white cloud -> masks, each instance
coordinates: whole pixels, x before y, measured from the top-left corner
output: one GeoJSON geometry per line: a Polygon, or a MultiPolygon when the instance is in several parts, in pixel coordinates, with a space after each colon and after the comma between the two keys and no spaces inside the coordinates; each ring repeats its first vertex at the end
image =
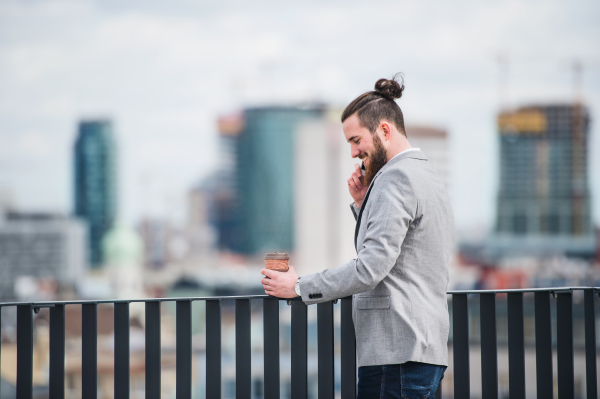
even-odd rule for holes
{"type": "MultiPolygon", "coordinates": [[[[495,191],[495,136],[493,117],[498,102],[495,57],[500,50],[508,54],[510,62],[510,95],[514,104],[536,99],[570,99],[569,69],[558,65],[574,58],[598,57],[599,25],[595,23],[600,7],[593,1],[503,1],[477,2],[473,0],[405,2],[388,1],[362,2],[309,2],[285,5],[275,1],[203,3],[181,0],[166,5],[156,1],[109,2],[52,0],[39,2],[5,1],[0,6],[0,145],[36,132],[41,135],[26,140],[25,149],[49,160],[37,174],[19,172],[16,161],[0,148],[0,164],[9,166],[0,170],[0,180],[8,180],[17,192],[27,193],[27,205],[43,207],[57,204],[69,211],[70,152],[77,120],[84,115],[105,115],[114,118],[122,163],[122,207],[126,221],[137,218],[137,179],[145,173],[159,174],[163,171],[172,177],[172,189],[183,195],[190,184],[215,163],[214,119],[221,111],[248,104],[288,102],[316,99],[342,106],[356,95],[371,88],[377,78],[405,71],[407,89],[401,103],[407,119],[438,124],[449,128],[453,140],[457,223],[492,222],[495,191]],[[45,189],[44,195],[30,195],[42,177],[46,181],[59,181],[60,190],[45,189]],[[478,202],[470,196],[478,183],[478,202]],[[40,145],[39,137],[51,143],[40,145]]],[[[600,87],[597,83],[587,88],[593,112],[600,113],[600,87]]],[[[587,81],[598,83],[597,70],[589,70],[587,81]]]]}

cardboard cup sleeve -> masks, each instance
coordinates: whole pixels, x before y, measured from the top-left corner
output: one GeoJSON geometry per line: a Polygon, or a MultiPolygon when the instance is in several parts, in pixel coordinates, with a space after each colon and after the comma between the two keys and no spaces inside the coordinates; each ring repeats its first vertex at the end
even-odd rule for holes
{"type": "Polygon", "coordinates": [[[289,269],[289,255],[286,253],[279,253],[275,252],[273,253],[267,253],[264,258],[265,262],[265,268],[270,270],[274,270],[283,272],[287,272],[289,269]]]}

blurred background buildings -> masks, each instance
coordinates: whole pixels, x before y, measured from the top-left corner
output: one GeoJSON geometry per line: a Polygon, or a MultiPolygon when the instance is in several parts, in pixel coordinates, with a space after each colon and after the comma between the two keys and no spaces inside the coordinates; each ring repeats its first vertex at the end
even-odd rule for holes
{"type": "Polygon", "coordinates": [[[244,109],[243,114],[243,128],[238,134],[234,147],[235,165],[234,188],[236,200],[236,208],[234,213],[238,219],[238,232],[234,234],[236,238],[231,250],[248,255],[256,255],[277,250],[281,252],[294,250],[294,204],[297,199],[294,192],[295,141],[297,134],[298,125],[307,120],[317,118],[322,112],[319,108],[267,107],[244,109]]]}
{"type": "Polygon", "coordinates": [[[103,260],[101,244],[102,238],[112,226],[116,218],[117,208],[116,150],[112,135],[112,124],[104,119],[95,121],[80,121],[77,138],[74,147],[74,214],[87,222],[89,242],[90,265],[93,269],[101,267],[103,260]]]}
{"type": "MultiPolygon", "coordinates": [[[[450,263],[450,289],[509,288],[600,285],[599,219],[600,201],[600,99],[598,3],[587,0],[538,2],[467,3],[318,3],[290,4],[224,2],[210,6],[179,0],[170,3],[73,1],[24,2],[9,0],[0,5],[0,301],[86,298],[91,299],[206,295],[261,294],[260,271],[264,252],[287,251],[301,275],[340,265],[356,256],[353,244],[354,223],[346,181],[357,160],[352,159],[338,119],[344,106],[380,78],[404,71],[406,90],[399,103],[405,115],[407,135],[412,146],[422,149],[450,192],[457,226],[456,253],[450,263]],[[381,28],[381,13],[406,16],[391,33],[381,28]]],[[[2,398],[13,382],[11,352],[14,341],[14,315],[2,308],[2,398]]],[[[223,305],[224,396],[233,397],[233,308],[223,305]]],[[[195,384],[201,393],[203,352],[202,309],[195,309],[194,346],[198,366],[195,384]]],[[[75,310],[68,317],[68,356],[77,359],[81,336],[79,311],[75,310]]],[[[104,361],[112,354],[110,315],[103,314],[99,352],[104,361]]],[[[172,354],[173,308],[163,307],[164,352],[172,354]]],[[[132,343],[144,327],[143,310],[131,307],[132,343]]],[[[281,309],[283,353],[289,348],[289,308],[281,309]]],[[[76,365],[68,364],[71,391],[76,397],[81,377],[76,365]]],[[[102,392],[110,392],[112,364],[103,364],[102,392]]],[[[44,346],[44,311],[37,318],[40,348],[44,346]]],[[[289,371],[282,362],[283,394],[288,395],[289,371]]],[[[36,380],[43,387],[46,360],[41,359],[36,380]]],[[[253,331],[253,350],[260,351],[261,330],[253,331]]],[[[254,396],[260,397],[260,374],[253,376],[254,396]]],[[[165,378],[165,398],[172,393],[171,374],[165,378]]],[[[173,371],[173,358],[166,354],[163,368],[173,371]]],[[[131,382],[140,385],[142,372],[136,369],[131,382]]],[[[309,321],[309,337],[316,332],[314,320],[309,321]]],[[[253,308],[253,322],[260,322],[260,312],[253,308]]],[[[138,357],[131,365],[142,367],[138,357]]]]}
{"type": "Polygon", "coordinates": [[[426,154],[433,168],[446,186],[449,192],[452,193],[452,163],[450,147],[450,138],[447,131],[443,129],[435,127],[422,125],[418,126],[406,125],[406,132],[412,147],[422,149],[426,154]]]}
{"type": "Polygon", "coordinates": [[[87,270],[88,260],[88,233],[85,224],[79,220],[60,215],[24,213],[7,213],[0,216],[0,301],[29,300],[49,300],[57,295],[59,291],[72,292],[77,282],[83,278],[87,270]]]}
{"type": "Polygon", "coordinates": [[[539,106],[522,107],[512,112],[501,113],[498,118],[500,146],[500,185],[498,197],[496,235],[494,240],[499,254],[508,251],[523,251],[537,254],[556,253],[593,259],[596,254],[596,244],[591,211],[591,193],[589,188],[588,169],[589,114],[581,104],[569,105],[539,106]]]}

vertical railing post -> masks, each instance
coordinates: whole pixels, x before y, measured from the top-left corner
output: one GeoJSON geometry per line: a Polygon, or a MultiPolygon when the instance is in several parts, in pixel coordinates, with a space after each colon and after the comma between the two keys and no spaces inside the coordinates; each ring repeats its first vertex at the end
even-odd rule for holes
{"type": "Polygon", "coordinates": [[[318,341],[318,399],[333,399],[335,394],[334,389],[334,334],[333,311],[333,302],[330,301],[317,304],[317,319],[318,341]]]}
{"type": "Polygon", "coordinates": [[[470,375],[469,352],[469,331],[468,308],[468,298],[467,294],[452,294],[453,325],[453,337],[454,395],[456,399],[470,399],[470,375]]]}
{"type": "Polygon", "coordinates": [[[206,398],[221,398],[221,300],[207,300],[206,303],[206,398]]]}
{"type": "MultiPolygon", "coordinates": [[[[0,332],[2,329],[2,306],[0,306],[0,332]]],[[[2,392],[2,378],[0,378],[0,392],[2,392]]],[[[0,345],[0,359],[2,358],[2,345],[0,345]]],[[[2,375],[2,362],[0,361],[0,375],[2,375]]]]}
{"type": "Polygon", "coordinates": [[[176,399],[191,399],[192,394],[191,390],[192,376],[191,368],[192,364],[191,325],[191,300],[178,300],[176,303],[176,399]]]}
{"type": "Polygon", "coordinates": [[[235,311],[236,351],[236,399],[251,399],[251,324],[250,303],[250,299],[236,299],[235,311]]]}
{"type": "Polygon", "coordinates": [[[97,399],[97,303],[86,303],[82,305],[82,395],[82,399],[97,399]]]}
{"type": "Polygon", "coordinates": [[[537,398],[542,399],[553,398],[553,382],[552,359],[551,317],[550,298],[550,292],[535,292],[534,296],[535,304],[535,332],[536,354],[536,376],[537,398]]]}
{"type": "Polygon", "coordinates": [[[129,399],[130,387],[130,336],[129,313],[129,303],[125,302],[114,303],[114,399],[129,399]]]}
{"type": "Polygon", "coordinates": [[[57,304],[50,308],[49,354],[49,399],[65,399],[65,304],[57,304]]]}
{"type": "Polygon", "coordinates": [[[280,399],[280,362],[279,339],[279,299],[275,298],[263,298],[264,352],[264,395],[265,399],[280,399]]]}
{"type": "Polygon", "coordinates": [[[594,307],[594,289],[584,290],[585,341],[586,363],[586,391],[588,399],[597,398],[597,365],[596,361],[597,357],[596,352],[595,310],[594,307]]]}
{"type": "Polygon", "coordinates": [[[572,292],[562,292],[557,294],[557,364],[558,386],[559,399],[570,399],[574,397],[574,369],[573,348],[572,305],[572,292]]]}
{"type": "Polygon", "coordinates": [[[498,377],[497,354],[497,340],[496,317],[496,293],[482,293],[480,296],[480,320],[481,342],[482,397],[488,399],[498,399],[498,377]]]}
{"type": "Polygon", "coordinates": [[[508,319],[508,344],[509,366],[509,399],[525,398],[525,365],[524,342],[524,325],[523,302],[523,293],[508,293],[507,301],[508,319]]]}
{"type": "Polygon", "coordinates": [[[341,393],[342,399],[356,399],[357,382],[356,380],[357,374],[356,347],[355,330],[352,315],[352,295],[340,300],[341,304],[340,341],[341,352],[340,357],[341,362],[340,366],[341,370],[341,393]]]}
{"type": "Polygon", "coordinates": [[[145,395],[146,399],[161,399],[161,324],[160,301],[145,302],[145,395]]]}
{"type": "Polygon", "coordinates": [[[307,399],[307,306],[300,300],[292,300],[291,331],[291,399],[307,399]]]}
{"type": "Polygon", "coordinates": [[[32,390],[33,366],[33,311],[31,304],[17,305],[17,362],[16,393],[17,398],[22,399],[31,399],[33,394],[32,390]]]}

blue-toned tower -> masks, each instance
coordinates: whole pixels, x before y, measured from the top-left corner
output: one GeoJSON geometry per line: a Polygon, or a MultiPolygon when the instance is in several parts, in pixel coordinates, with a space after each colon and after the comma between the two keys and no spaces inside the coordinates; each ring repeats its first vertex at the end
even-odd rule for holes
{"type": "Polygon", "coordinates": [[[294,143],[298,128],[301,123],[321,116],[325,109],[318,107],[305,108],[293,107],[259,107],[243,110],[243,128],[235,140],[235,176],[234,180],[236,203],[237,223],[233,251],[249,255],[257,255],[265,252],[294,250],[294,143]]]}
{"type": "Polygon", "coordinates": [[[75,215],[85,220],[89,228],[89,244],[90,264],[92,268],[100,268],[103,262],[101,242],[103,237],[112,226],[115,220],[117,204],[116,181],[116,150],[112,132],[112,123],[107,120],[88,120],[79,122],[78,135],[74,147],[74,197],[75,215]]]}

